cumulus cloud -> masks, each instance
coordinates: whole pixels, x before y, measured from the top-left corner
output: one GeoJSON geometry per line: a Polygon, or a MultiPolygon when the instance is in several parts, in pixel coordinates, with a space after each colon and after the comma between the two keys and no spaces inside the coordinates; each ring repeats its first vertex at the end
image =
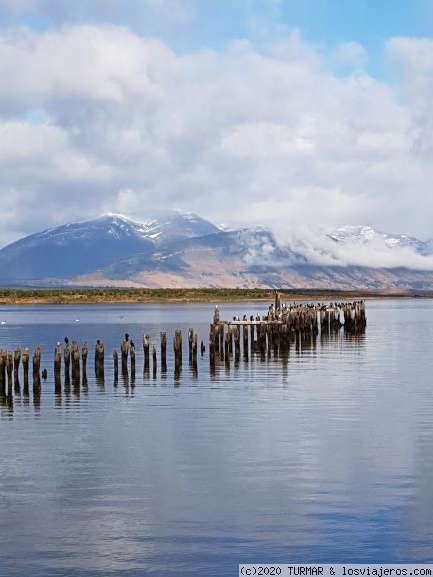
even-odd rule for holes
{"type": "Polygon", "coordinates": [[[213,50],[176,54],[164,42],[139,36],[126,28],[88,24],[38,33],[12,28],[0,34],[0,74],[3,82],[0,97],[0,199],[7,199],[8,208],[2,217],[2,243],[41,228],[111,210],[121,211],[143,219],[150,210],[173,207],[194,211],[212,220],[232,226],[266,225],[285,232],[315,225],[369,224],[379,229],[431,237],[430,217],[433,201],[430,194],[433,166],[426,134],[421,147],[420,118],[430,118],[427,100],[432,88],[426,79],[429,57],[415,58],[412,40],[396,39],[387,48],[402,71],[401,87],[410,90],[404,102],[393,88],[366,75],[360,68],[364,55],[360,46],[347,46],[341,55],[355,63],[356,71],[335,75],[328,61],[294,31],[277,44],[258,47],[246,41],[234,42],[219,52],[213,50]],[[412,94],[408,85],[415,78],[423,96],[412,94]]]}
{"type": "Polygon", "coordinates": [[[433,151],[433,109],[430,96],[433,90],[433,39],[401,38],[394,38],[388,42],[387,51],[395,66],[399,78],[403,97],[411,109],[412,139],[414,151],[417,155],[426,159],[431,159],[433,151]]]}

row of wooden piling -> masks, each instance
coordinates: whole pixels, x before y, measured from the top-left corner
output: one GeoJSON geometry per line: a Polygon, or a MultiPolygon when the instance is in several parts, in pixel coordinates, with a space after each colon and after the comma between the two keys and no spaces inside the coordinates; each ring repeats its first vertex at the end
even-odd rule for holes
{"type": "Polygon", "coordinates": [[[346,335],[360,335],[364,333],[366,328],[365,302],[361,301],[326,304],[294,304],[290,306],[281,306],[279,295],[276,295],[276,302],[270,306],[266,315],[262,316],[258,315],[240,318],[235,316],[232,321],[221,321],[219,308],[215,307],[213,321],[210,325],[209,338],[210,359],[213,363],[216,355],[223,360],[233,354],[236,361],[241,356],[241,341],[244,359],[251,353],[258,352],[263,355],[272,351],[286,353],[293,342],[298,347],[309,340],[317,338],[318,334],[327,335],[337,332],[343,328],[346,335]],[[344,318],[344,323],[340,322],[342,313],[344,318]]]}
{"type": "MultiPolygon", "coordinates": [[[[87,341],[83,346],[81,352],[77,342],[73,341],[70,346],[68,341],[63,349],[59,341],[54,349],[54,376],[55,390],[61,387],[62,367],[63,360],[64,380],[66,384],[70,383],[79,384],[81,377],[83,383],[87,382],[87,361],[89,349],[87,341]]],[[[8,396],[12,395],[13,386],[20,387],[19,368],[21,362],[23,367],[24,393],[29,388],[29,348],[17,347],[14,353],[4,350],[0,350],[0,396],[8,396]]],[[[121,372],[123,376],[131,374],[131,379],[135,380],[136,366],[136,356],[135,345],[125,337],[120,346],[120,354],[121,372]]],[[[98,381],[104,381],[105,363],[105,349],[103,341],[98,339],[95,346],[94,363],[95,376],[98,381]]],[[[174,365],[175,375],[180,373],[182,366],[182,334],[181,330],[176,330],[173,339],[174,365]]],[[[33,387],[41,388],[41,363],[42,349],[38,344],[33,355],[33,387]]],[[[191,327],[188,331],[189,357],[190,365],[197,368],[197,335],[191,327]]],[[[161,369],[162,373],[167,373],[167,337],[166,332],[160,332],[160,349],[161,369]]],[[[149,335],[145,334],[142,341],[144,357],[144,374],[150,370],[150,348],[151,344],[149,335]]],[[[117,381],[119,374],[119,352],[114,348],[113,353],[114,377],[117,381]]],[[[154,376],[157,370],[157,350],[155,345],[152,345],[152,362],[154,376]]],[[[46,368],[42,372],[42,379],[46,378],[46,368]]]]}
{"type": "MultiPolygon", "coordinates": [[[[19,379],[19,368],[21,362],[23,368],[24,390],[28,391],[29,385],[29,348],[23,350],[18,346],[13,353],[2,349],[0,351],[0,396],[11,396],[13,387],[17,388],[20,384],[19,379]]],[[[41,351],[40,345],[38,345],[33,354],[33,383],[36,387],[40,386],[40,373],[41,351]]]]}
{"type": "MultiPolygon", "coordinates": [[[[229,359],[232,355],[236,361],[240,359],[242,349],[244,358],[248,358],[249,353],[274,354],[287,353],[293,341],[297,346],[316,338],[318,334],[325,335],[338,332],[343,326],[346,335],[358,335],[364,333],[366,326],[365,301],[311,305],[307,304],[284,306],[276,296],[275,306],[271,304],[266,315],[240,319],[235,316],[232,321],[221,321],[219,308],[216,306],[209,332],[209,357],[211,366],[215,363],[217,356],[220,360],[229,359]],[[344,318],[344,324],[340,322],[342,313],[344,318]]],[[[87,341],[80,350],[78,343],[73,341],[71,346],[66,338],[64,350],[58,342],[54,352],[54,380],[56,390],[61,386],[61,368],[63,359],[65,383],[79,384],[81,375],[83,383],[87,382],[87,361],[89,349],[87,341]]],[[[24,390],[28,389],[29,379],[29,349],[17,347],[13,353],[0,349],[0,396],[11,395],[13,387],[19,386],[19,368],[21,363],[23,368],[24,390]]],[[[135,381],[136,365],[136,352],[134,344],[126,333],[120,345],[120,360],[121,372],[123,376],[130,374],[135,381]]],[[[144,334],[142,340],[144,360],[144,374],[149,373],[151,353],[154,377],[157,371],[157,348],[151,341],[148,334],[144,334]]],[[[104,381],[105,350],[103,341],[97,340],[95,347],[94,362],[95,376],[97,380],[104,381]]],[[[176,330],[173,337],[174,368],[175,376],[180,374],[182,366],[182,331],[176,330]]],[[[198,335],[193,329],[189,327],[188,333],[189,365],[197,370],[198,335]]],[[[33,386],[37,389],[41,387],[41,360],[42,350],[39,344],[35,350],[32,358],[33,378],[33,386]]],[[[160,332],[160,356],[162,373],[167,373],[167,332],[160,332]]],[[[114,379],[118,380],[119,370],[119,351],[113,349],[114,379]]],[[[201,345],[201,355],[206,349],[202,340],[201,345]]],[[[46,379],[46,368],[42,372],[42,378],[46,379]]]]}

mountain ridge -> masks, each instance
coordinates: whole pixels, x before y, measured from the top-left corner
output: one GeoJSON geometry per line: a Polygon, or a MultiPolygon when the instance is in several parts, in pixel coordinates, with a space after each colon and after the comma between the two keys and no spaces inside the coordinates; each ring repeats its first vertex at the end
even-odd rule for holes
{"type": "Polygon", "coordinates": [[[426,290],[433,289],[433,266],[432,243],[408,236],[379,232],[368,226],[346,226],[312,235],[308,238],[292,238],[288,242],[280,241],[268,227],[224,229],[195,214],[177,211],[162,211],[143,220],[133,219],[121,213],[106,213],[95,218],[50,228],[15,241],[0,250],[0,282],[6,284],[48,286],[137,286],[153,288],[188,287],[212,288],[225,287],[264,288],[284,287],[303,288],[380,289],[384,288],[426,290]]]}

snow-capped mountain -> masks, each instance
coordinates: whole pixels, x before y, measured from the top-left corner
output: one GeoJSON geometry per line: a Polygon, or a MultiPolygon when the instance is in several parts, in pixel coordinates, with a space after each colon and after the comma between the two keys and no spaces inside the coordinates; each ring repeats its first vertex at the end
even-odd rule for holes
{"type": "Polygon", "coordinates": [[[378,232],[368,226],[360,227],[347,226],[331,231],[279,241],[271,231],[264,227],[236,229],[221,228],[193,213],[166,212],[139,221],[120,214],[110,213],[85,222],[66,224],[25,237],[0,250],[0,282],[9,285],[66,285],[115,286],[127,284],[146,287],[255,287],[351,289],[402,289],[433,290],[433,257],[429,242],[423,242],[413,237],[378,232]]]}
{"type": "Polygon", "coordinates": [[[0,250],[0,280],[11,282],[23,282],[50,278],[54,279],[71,278],[80,275],[92,273],[121,260],[136,255],[152,255],[156,247],[175,240],[182,240],[216,232],[218,228],[208,221],[191,213],[167,212],[157,217],[153,217],[144,222],[138,222],[123,215],[110,213],[88,221],[68,224],[44,230],[16,241],[0,250]]]}
{"type": "Polygon", "coordinates": [[[126,226],[132,223],[136,232],[139,236],[150,240],[157,245],[161,245],[174,240],[193,238],[217,233],[220,229],[212,223],[193,213],[176,211],[165,211],[157,214],[142,222],[133,222],[125,216],[113,214],[108,215],[119,221],[124,220],[126,226]]]}
{"type": "Polygon", "coordinates": [[[344,245],[369,245],[373,246],[382,244],[388,248],[397,250],[402,248],[406,249],[410,249],[421,255],[426,256],[432,253],[432,246],[430,242],[424,242],[414,237],[387,233],[377,231],[368,226],[351,226],[347,225],[328,232],[328,237],[344,245]]]}

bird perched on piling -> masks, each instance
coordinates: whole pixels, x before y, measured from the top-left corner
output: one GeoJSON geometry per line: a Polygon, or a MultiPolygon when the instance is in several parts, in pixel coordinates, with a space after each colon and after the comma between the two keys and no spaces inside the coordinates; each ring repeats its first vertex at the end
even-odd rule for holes
{"type": "Polygon", "coordinates": [[[133,341],[132,342],[132,338],[130,342],[130,347],[133,348],[135,348],[135,345],[133,341]]]}
{"type": "Polygon", "coordinates": [[[68,337],[66,337],[65,336],[64,341],[66,345],[70,342],[69,341],[68,337]]]}
{"type": "Polygon", "coordinates": [[[128,342],[129,338],[129,334],[127,333],[125,333],[124,337],[125,335],[125,341],[128,342]]]}

